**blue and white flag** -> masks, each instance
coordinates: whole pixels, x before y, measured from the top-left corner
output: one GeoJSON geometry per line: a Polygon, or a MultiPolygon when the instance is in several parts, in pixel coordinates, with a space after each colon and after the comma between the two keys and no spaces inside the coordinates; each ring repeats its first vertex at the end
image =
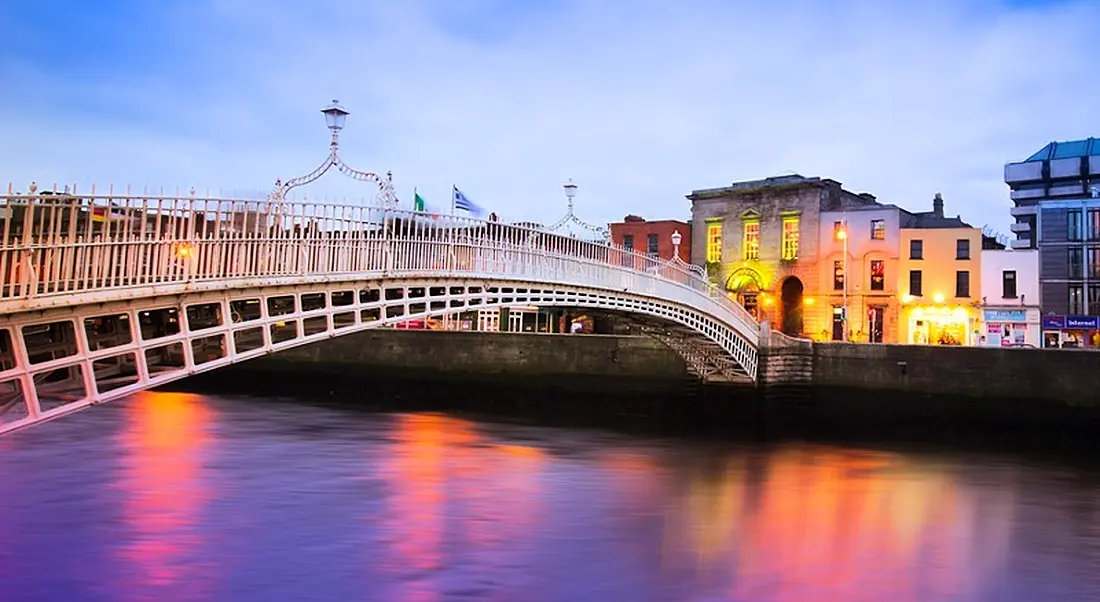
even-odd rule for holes
{"type": "Polygon", "coordinates": [[[457,187],[453,187],[453,207],[456,209],[460,209],[466,211],[474,216],[481,217],[485,215],[484,209],[475,204],[466,197],[457,187]]]}

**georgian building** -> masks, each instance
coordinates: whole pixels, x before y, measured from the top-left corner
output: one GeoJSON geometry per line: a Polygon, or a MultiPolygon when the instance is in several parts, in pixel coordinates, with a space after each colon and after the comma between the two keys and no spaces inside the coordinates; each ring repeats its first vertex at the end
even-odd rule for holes
{"type": "Polygon", "coordinates": [[[627,215],[622,222],[608,224],[613,244],[665,260],[671,260],[676,249],[679,253],[679,258],[686,263],[691,263],[691,224],[677,220],[666,220],[648,221],[636,215],[627,215]],[[677,232],[680,236],[678,250],[673,238],[677,232]]]}
{"type": "Polygon", "coordinates": [[[790,335],[819,337],[832,331],[833,309],[829,302],[817,303],[822,298],[832,299],[834,291],[830,281],[822,277],[823,265],[831,267],[832,248],[823,249],[820,234],[822,213],[881,206],[872,195],[853,193],[843,189],[841,183],[828,179],[792,175],[735,183],[726,187],[693,191],[687,198],[692,202],[692,225],[691,256],[694,263],[704,266],[714,282],[761,320],[768,320],[779,330],[790,335]]]}

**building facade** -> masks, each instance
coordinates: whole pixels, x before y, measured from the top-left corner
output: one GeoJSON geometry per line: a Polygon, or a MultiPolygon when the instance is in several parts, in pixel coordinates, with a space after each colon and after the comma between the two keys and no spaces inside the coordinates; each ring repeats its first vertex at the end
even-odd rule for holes
{"type": "Polygon", "coordinates": [[[977,345],[982,322],[980,309],[981,291],[981,259],[983,238],[981,230],[962,221],[960,217],[947,217],[944,213],[944,199],[936,193],[932,212],[910,213],[900,231],[900,254],[897,290],[902,291],[900,319],[901,341],[908,344],[977,345]]]}
{"type": "Polygon", "coordinates": [[[614,244],[661,259],[669,260],[673,258],[675,247],[673,233],[680,233],[679,258],[686,263],[691,263],[692,238],[691,234],[692,228],[690,223],[677,220],[668,220],[648,221],[638,216],[628,214],[622,222],[609,224],[610,235],[614,244]]]}
{"type": "Polygon", "coordinates": [[[823,340],[881,343],[895,343],[900,341],[899,310],[899,257],[901,225],[906,224],[910,214],[893,205],[868,205],[840,211],[822,211],[820,220],[819,245],[821,260],[819,264],[819,288],[822,292],[820,301],[831,319],[827,331],[812,333],[814,339],[823,340]]]}
{"type": "Polygon", "coordinates": [[[1006,164],[1004,172],[1014,206],[1011,211],[1015,221],[1011,228],[1017,238],[1011,243],[1014,249],[1039,249],[1040,304],[1044,313],[1062,316],[1100,316],[1100,137],[1069,142],[1052,142],[1024,161],[1006,164]]]}
{"type": "Polygon", "coordinates": [[[981,256],[981,298],[982,326],[979,336],[979,345],[996,347],[1001,346],[1026,345],[1038,347],[1042,344],[1041,333],[1041,316],[1039,304],[1039,254],[1037,250],[983,249],[981,256]]]}
{"type": "Polygon", "coordinates": [[[713,282],[757,317],[770,322],[779,330],[789,335],[820,337],[822,332],[831,333],[833,320],[832,307],[827,303],[816,303],[821,296],[832,297],[832,287],[823,285],[821,254],[831,255],[832,249],[822,249],[820,233],[822,212],[833,212],[878,205],[873,196],[856,194],[843,189],[840,183],[833,180],[792,175],[735,183],[726,187],[693,191],[687,198],[692,202],[692,229],[691,257],[694,263],[705,267],[713,282]]]}

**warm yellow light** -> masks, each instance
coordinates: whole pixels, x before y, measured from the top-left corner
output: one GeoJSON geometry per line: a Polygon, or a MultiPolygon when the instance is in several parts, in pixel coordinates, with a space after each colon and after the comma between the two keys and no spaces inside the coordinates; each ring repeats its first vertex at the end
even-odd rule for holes
{"type": "Polygon", "coordinates": [[[176,247],[176,252],[177,256],[181,258],[186,258],[190,256],[192,252],[190,245],[183,244],[176,247]]]}
{"type": "Polygon", "coordinates": [[[953,310],[952,314],[955,319],[961,322],[966,320],[968,316],[968,312],[964,308],[958,307],[953,310]]]}
{"type": "Polygon", "coordinates": [[[903,295],[901,300],[903,304],[907,304],[912,302],[914,298],[914,296],[910,294],[906,294],[904,295],[903,295]]]}
{"type": "Polygon", "coordinates": [[[771,297],[765,297],[763,300],[764,305],[769,306],[773,304],[775,300],[771,297]]]}
{"type": "Polygon", "coordinates": [[[936,293],[934,296],[934,301],[937,303],[943,303],[945,298],[943,294],[941,293],[936,293]]]}
{"type": "Polygon", "coordinates": [[[845,240],[847,237],[847,233],[845,229],[839,229],[836,234],[836,238],[839,240],[845,240]]]}
{"type": "Polygon", "coordinates": [[[813,305],[815,301],[816,300],[812,297],[807,297],[803,299],[804,306],[805,305],[813,305]]]}

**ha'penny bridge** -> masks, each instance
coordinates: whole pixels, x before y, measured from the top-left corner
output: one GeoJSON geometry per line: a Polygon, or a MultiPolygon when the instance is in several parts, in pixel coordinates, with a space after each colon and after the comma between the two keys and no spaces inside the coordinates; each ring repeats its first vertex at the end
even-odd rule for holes
{"type": "Polygon", "coordinates": [[[282,350],[372,328],[478,310],[537,307],[593,310],[624,316],[680,354],[691,371],[706,380],[755,379],[760,327],[750,314],[711,284],[699,268],[676,259],[664,261],[596,240],[535,227],[397,209],[389,178],[349,169],[336,155],[336,128],[327,162],[308,176],[282,184],[265,200],[209,198],[191,192],[172,195],[40,191],[0,194],[0,434],[199,373],[282,350]],[[316,179],[334,165],[346,174],[378,184],[380,202],[371,206],[288,201],[288,189],[316,179]]]}

